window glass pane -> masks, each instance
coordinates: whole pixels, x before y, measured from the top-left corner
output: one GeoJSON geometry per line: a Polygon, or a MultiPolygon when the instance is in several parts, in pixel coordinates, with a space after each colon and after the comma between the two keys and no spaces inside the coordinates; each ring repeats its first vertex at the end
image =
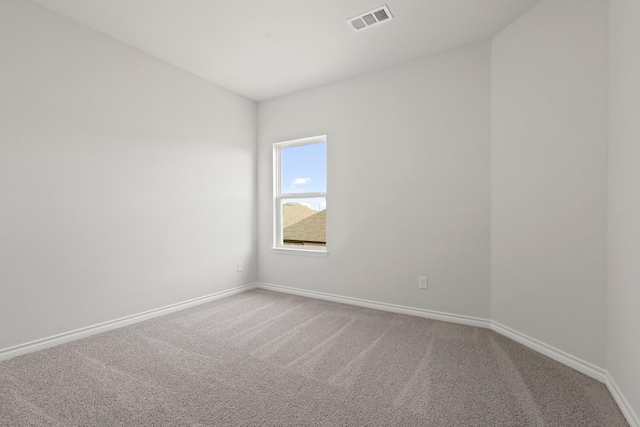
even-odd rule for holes
{"type": "Polygon", "coordinates": [[[321,246],[326,246],[326,197],[317,197],[319,198],[297,199],[283,199],[282,205],[283,244],[288,245],[321,246]]]}
{"type": "Polygon", "coordinates": [[[282,188],[281,190],[283,194],[318,192],[326,192],[326,142],[315,143],[281,149],[282,179],[282,188]]]}

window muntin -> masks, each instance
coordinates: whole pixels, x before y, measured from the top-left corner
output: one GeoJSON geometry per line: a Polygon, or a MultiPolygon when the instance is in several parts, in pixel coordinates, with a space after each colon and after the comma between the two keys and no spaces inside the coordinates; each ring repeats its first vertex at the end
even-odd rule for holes
{"type": "Polygon", "coordinates": [[[274,248],[289,249],[303,251],[326,252],[326,213],[327,201],[326,135],[274,144],[274,248]]]}

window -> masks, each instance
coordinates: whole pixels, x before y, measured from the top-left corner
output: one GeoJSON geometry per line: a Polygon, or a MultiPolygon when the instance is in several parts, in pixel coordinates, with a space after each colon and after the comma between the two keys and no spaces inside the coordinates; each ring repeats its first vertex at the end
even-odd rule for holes
{"type": "Polygon", "coordinates": [[[274,252],[321,256],[326,256],[327,239],[326,234],[327,172],[327,147],[326,136],[314,137],[274,144],[274,252]]]}

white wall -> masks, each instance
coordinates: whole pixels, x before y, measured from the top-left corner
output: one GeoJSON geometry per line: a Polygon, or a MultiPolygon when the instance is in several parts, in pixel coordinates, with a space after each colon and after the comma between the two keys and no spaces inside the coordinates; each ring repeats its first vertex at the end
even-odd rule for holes
{"type": "Polygon", "coordinates": [[[0,3],[0,335],[0,349],[248,283],[258,280],[265,282],[495,320],[609,370],[636,412],[640,412],[640,264],[639,119],[640,103],[639,4],[632,0],[611,0],[611,43],[608,215],[608,285],[606,289],[607,2],[596,0],[544,1],[488,43],[481,43],[259,104],[257,165],[255,104],[26,1],[6,0],[0,3]],[[329,137],[329,258],[313,258],[271,254],[271,143],[326,133],[329,137]],[[429,291],[417,290],[417,275],[429,275],[429,291]],[[235,273],[236,260],[245,262],[245,272],[235,273]],[[256,206],[256,167],[260,200],[256,206]]]}
{"type": "Polygon", "coordinates": [[[261,103],[258,107],[259,281],[346,296],[485,318],[489,317],[489,263],[490,171],[489,116],[490,50],[488,41],[380,71],[261,103]],[[328,258],[319,258],[272,254],[272,143],[320,134],[328,134],[328,258]],[[419,274],[429,276],[429,291],[422,291],[417,288],[419,274]]]}
{"type": "Polygon", "coordinates": [[[492,121],[492,198],[491,240],[492,250],[492,319],[514,329],[601,367],[605,366],[606,304],[606,215],[608,22],[607,2],[598,0],[546,0],[539,4],[495,37],[492,42],[492,78],[491,83],[492,121]]]}
{"type": "Polygon", "coordinates": [[[636,0],[612,0],[610,6],[610,96],[608,222],[608,341],[607,367],[636,413],[636,417],[640,416],[640,79],[640,3],[636,0]]]}
{"type": "Polygon", "coordinates": [[[0,349],[256,281],[255,104],[26,1],[2,0],[0,8],[0,349]],[[245,273],[236,273],[236,260],[245,261],[245,273]]]}

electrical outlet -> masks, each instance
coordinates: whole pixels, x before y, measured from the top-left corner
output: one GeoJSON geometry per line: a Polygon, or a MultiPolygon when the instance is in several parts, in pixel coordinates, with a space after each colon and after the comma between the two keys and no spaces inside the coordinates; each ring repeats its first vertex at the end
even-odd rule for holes
{"type": "Polygon", "coordinates": [[[237,272],[242,272],[243,270],[243,263],[241,262],[237,262],[237,272]]]}
{"type": "Polygon", "coordinates": [[[428,289],[428,280],[426,276],[421,276],[419,277],[419,281],[418,288],[420,289],[424,289],[424,290],[428,289]]]}

